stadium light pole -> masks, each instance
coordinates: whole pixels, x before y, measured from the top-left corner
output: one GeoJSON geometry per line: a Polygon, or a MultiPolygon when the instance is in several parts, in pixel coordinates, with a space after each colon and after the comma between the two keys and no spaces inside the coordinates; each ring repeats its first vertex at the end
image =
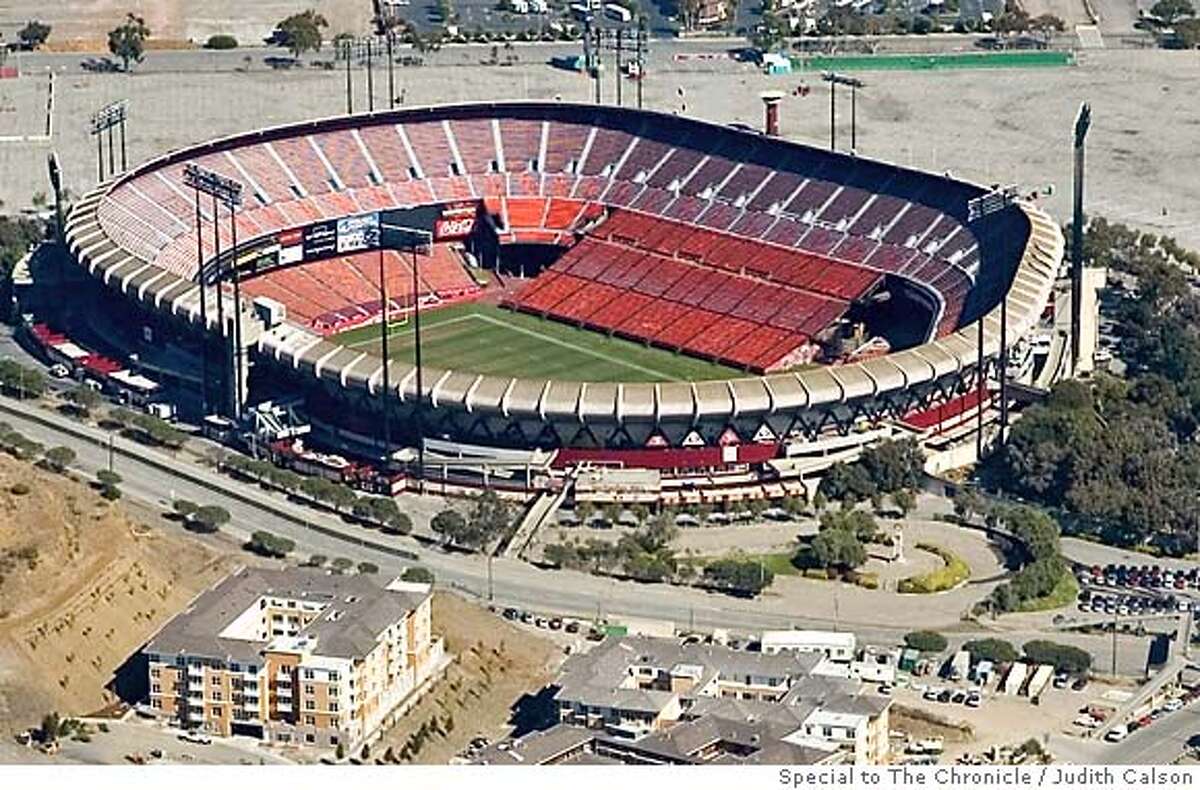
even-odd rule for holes
{"type": "Polygon", "coordinates": [[[195,205],[195,216],[197,251],[197,269],[200,286],[200,314],[202,327],[201,356],[202,379],[201,384],[201,397],[203,414],[207,417],[209,408],[208,395],[209,390],[207,340],[207,308],[206,285],[203,273],[203,252],[200,195],[200,191],[197,185],[194,189],[195,205]]]}
{"type": "Polygon", "coordinates": [[[348,116],[353,114],[352,70],[353,46],[351,40],[346,39],[342,48],[346,62],[346,92],[347,112],[348,116]]]}
{"type": "MultiPolygon", "coordinates": [[[[232,360],[237,368],[234,372],[234,383],[237,388],[234,399],[234,415],[240,417],[241,412],[242,382],[241,364],[242,356],[241,347],[240,284],[236,262],[237,249],[236,210],[242,203],[242,183],[191,163],[184,167],[184,183],[196,190],[199,269],[203,312],[204,308],[204,291],[206,283],[199,230],[199,193],[211,195],[212,203],[214,242],[214,259],[217,269],[217,311],[222,341],[226,342],[223,296],[221,292],[222,266],[219,227],[220,223],[219,205],[224,204],[230,213],[234,285],[235,308],[234,319],[235,323],[233,341],[236,346],[232,354],[232,360]]],[[[223,392],[226,388],[228,372],[222,364],[221,384],[223,392]]],[[[206,316],[202,313],[203,321],[207,330],[206,316]]],[[[208,382],[205,374],[205,388],[208,382]]],[[[207,404],[207,394],[204,399],[207,404]]]]}
{"type": "Polygon", "coordinates": [[[1091,125],[1091,106],[1085,102],[1080,107],[1075,124],[1074,133],[1073,212],[1071,243],[1071,373],[1074,377],[1078,372],[1082,347],[1082,306],[1084,198],[1085,147],[1086,137],[1091,125]]]}
{"type": "Polygon", "coordinates": [[[383,384],[384,396],[382,402],[383,432],[383,444],[384,472],[388,471],[392,460],[390,428],[390,410],[388,400],[390,387],[389,366],[390,362],[389,355],[388,329],[389,319],[389,306],[385,275],[385,259],[383,247],[380,243],[378,252],[379,286],[381,301],[381,326],[380,333],[383,364],[383,384]]]}
{"type": "Polygon", "coordinates": [[[103,133],[108,132],[109,164],[108,175],[113,175],[116,171],[113,129],[119,125],[121,129],[122,157],[122,170],[126,160],[125,137],[124,125],[127,114],[127,101],[123,99],[107,104],[90,117],[90,133],[97,138],[97,147],[99,178],[101,182],[105,180],[105,171],[103,159],[103,133]]]}
{"type": "MultiPolygon", "coordinates": [[[[380,222],[380,246],[382,255],[384,230],[395,231],[399,237],[400,243],[387,246],[410,251],[411,255],[414,340],[414,362],[416,378],[416,394],[413,413],[414,424],[416,435],[418,460],[417,475],[419,490],[424,491],[424,435],[422,414],[423,410],[423,376],[420,313],[418,251],[421,247],[431,246],[433,241],[432,232],[408,226],[380,222]]],[[[388,380],[387,360],[384,362],[384,374],[385,388],[388,380]]],[[[387,411],[387,398],[390,393],[384,392],[384,410],[387,411]]]]}
{"type": "Polygon", "coordinates": [[[852,137],[851,151],[856,150],[856,97],[857,89],[865,87],[865,83],[856,78],[831,72],[823,72],[822,79],[830,84],[830,150],[836,150],[836,85],[850,86],[852,102],[851,115],[852,127],[851,131],[852,137]]]}

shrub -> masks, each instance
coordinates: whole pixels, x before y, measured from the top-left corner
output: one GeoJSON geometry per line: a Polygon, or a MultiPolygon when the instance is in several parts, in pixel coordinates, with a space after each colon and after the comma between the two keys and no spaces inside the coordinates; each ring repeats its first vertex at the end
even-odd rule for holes
{"type": "Polygon", "coordinates": [[[415,583],[432,584],[435,582],[435,576],[429,569],[419,566],[414,566],[406,569],[401,576],[402,580],[415,583]]]}
{"type": "Polygon", "coordinates": [[[238,41],[234,36],[227,34],[217,34],[210,36],[204,46],[206,49],[215,50],[225,50],[236,49],[238,46],[238,41]]]}
{"type": "Polygon", "coordinates": [[[376,564],[368,562],[360,562],[357,567],[359,574],[375,574],[379,572],[379,568],[376,564]]]}
{"type": "Polygon", "coordinates": [[[935,554],[944,562],[943,567],[933,571],[901,580],[897,587],[898,592],[925,594],[950,590],[968,579],[970,574],[970,569],[958,556],[949,551],[935,545],[924,543],[918,543],[916,548],[935,554]]]}
{"type": "Polygon", "coordinates": [[[948,647],[948,641],[945,636],[937,632],[925,630],[908,632],[904,637],[904,644],[908,647],[922,652],[935,653],[940,653],[948,647]]]}
{"type": "Polygon", "coordinates": [[[22,482],[18,482],[13,484],[10,488],[10,493],[16,496],[23,496],[30,493],[30,487],[26,484],[22,482]]]}
{"type": "Polygon", "coordinates": [[[251,535],[251,539],[246,545],[247,549],[261,555],[273,558],[283,558],[295,548],[294,541],[273,534],[265,531],[256,531],[251,535]]]}

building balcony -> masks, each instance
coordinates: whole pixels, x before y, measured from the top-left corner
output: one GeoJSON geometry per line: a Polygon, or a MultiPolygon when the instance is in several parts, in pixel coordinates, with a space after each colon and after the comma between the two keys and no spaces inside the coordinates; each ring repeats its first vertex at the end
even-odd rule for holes
{"type": "Polygon", "coordinates": [[[283,702],[281,701],[276,703],[275,707],[278,712],[285,713],[291,713],[293,709],[292,705],[288,702],[283,702]]]}

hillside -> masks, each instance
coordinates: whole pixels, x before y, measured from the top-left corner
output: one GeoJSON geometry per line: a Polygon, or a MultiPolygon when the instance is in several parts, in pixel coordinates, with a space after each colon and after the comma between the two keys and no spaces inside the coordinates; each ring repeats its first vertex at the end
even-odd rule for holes
{"type": "Polygon", "coordinates": [[[96,710],[116,699],[106,688],[114,674],[159,626],[228,569],[229,561],[185,538],[133,523],[120,506],[107,503],[83,484],[5,457],[0,458],[0,730],[15,730],[37,722],[48,709],[79,715],[96,710]]]}

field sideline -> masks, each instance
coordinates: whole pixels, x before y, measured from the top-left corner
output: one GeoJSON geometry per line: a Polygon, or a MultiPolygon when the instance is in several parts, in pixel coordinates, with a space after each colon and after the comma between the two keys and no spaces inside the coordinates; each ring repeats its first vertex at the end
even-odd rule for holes
{"type": "MultiPolygon", "coordinates": [[[[432,367],[514,377],[603,382],[638,382],[724,379],[743,375],[736,369],[545,319],[484,304],[464,303],[422,313],[422,340],[423,362],[432,367]]],[[[361,350],[380,354],[378,325],[356,328],[332,337],[331,341],[361,350]]],[[[412,360],[414,331],[411,321],[390,330],[389,351],[393,359],[412,360]]]]}

